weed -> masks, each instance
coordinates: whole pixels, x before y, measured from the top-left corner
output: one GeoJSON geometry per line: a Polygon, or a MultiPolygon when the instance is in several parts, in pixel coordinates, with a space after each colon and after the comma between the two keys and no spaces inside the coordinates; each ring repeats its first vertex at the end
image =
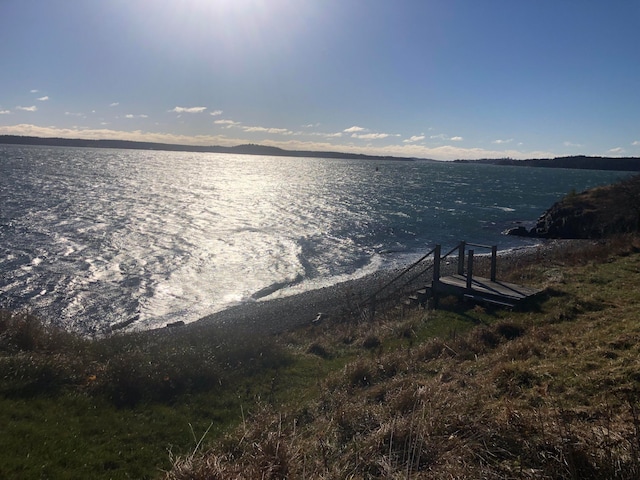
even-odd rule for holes
{"type": "Polygon", "coordinates": [[[4,477],[118,477],[151,478],[162,467],[166,479],[243,478],[596,478],[630,479],[640,477],[640,378],[637,366],[640,298],[635,287],[640,266],[637,239],[582,244],[585,250],[564,246],[519,257],[504,274],[523,276],[553,288],[531,311],[512,312],[492,311],[452,303],[447,310],[406,312],[403,319],[378,307],[375,318],[340,317],[275,338],[253,338],[244,332],[216,328],[116,336],[94,341],[82,340],[22,314],[0,313],[0,422],[6,426],[0,439],[0,474],[4,477]],[[173,444],[171,457],[164,453],[173,444]]]}

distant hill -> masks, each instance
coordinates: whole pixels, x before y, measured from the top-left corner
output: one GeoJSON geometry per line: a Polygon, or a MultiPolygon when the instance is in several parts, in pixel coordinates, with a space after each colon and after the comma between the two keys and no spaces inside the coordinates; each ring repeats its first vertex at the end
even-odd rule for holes
{"type": "MultiPolygon", "coordinates": [[[[287,150],[276,147],[253,144],[240,145],[231,147],[217,146],[200,146],[117,140],[100,140],[36,137],[30,136],[0,135],[0,144],[72,147],[148,150],[198,152],[243,154],[252,155],[321,158],[375,160],[413,161],[417,160],[426,161],[436,161],[431,159],[408,157],[383,156],[338,152],[313,151],[297,150],[287,150]]],[[[550,159],[537,159],[519,160],[508,158],[497,159],[455,160],[454,163],[473,163],[527,167],[563,168],[625,171],[640,171],[640,157],[607,157],[569,156],[550,159]]]]}
{"type": "Polygon", "coordinates": [[[454,162],[465,163],[478,163],[498,165],[505,165],[527,167],[561,168],[622,171],[640,171],[640,158],[636,157],[604,157],[582,156],[576,156],[558,157],[551,159],[541,159],[519,160],[509,158],[495,159],[465,160],[457,160],[454,162]]]}
{"type": "Polygon", "coordinates": [[[36,137],[28,136],[0,135],[0,144],[72,147],[124,149],[149,150],[198,152],[243,154],[254,155],[323,158],[350,159],[412,161],[416,158],[356,154],[340,152],[306,151],[285,150],[277,147],[249,144],[230,147],[216,146],[196,146],[120,140],[100,140],[78,139],[36,137]]]}

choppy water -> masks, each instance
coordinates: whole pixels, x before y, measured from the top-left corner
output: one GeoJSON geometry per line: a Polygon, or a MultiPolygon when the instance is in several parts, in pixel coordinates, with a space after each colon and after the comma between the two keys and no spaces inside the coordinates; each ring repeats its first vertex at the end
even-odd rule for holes
{"type": "Polygon", "coordinates": [[[533,242],[500,234],[518,221],[533,221],[550,205],[572,189],[578,191],[622,177],[614,172],[540,169],[445,163],[314,159],[172,152],[0,146],[0,308],[27,308],[53,322],[83,333],[98,333],[124,322],[131,329],[155,328],[177,320],[188,322],[238,303],[285,295],[342,281],[413,260],[438,243],[453,246],[459,239],[511,248],[533,242]]]}

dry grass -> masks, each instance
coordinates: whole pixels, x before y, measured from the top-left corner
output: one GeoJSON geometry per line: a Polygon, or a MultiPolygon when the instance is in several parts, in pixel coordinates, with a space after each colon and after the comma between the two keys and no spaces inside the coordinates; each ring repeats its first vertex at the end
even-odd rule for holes
{"type": "Polygon", "coordinates": [[[593,243],[539,252],[517,259],[501,274],[515,280],[525,279],[550,288],[550,293],[528,312],[487,311],[483,308],[457,307],[445,312],[416,311],[411,317],[388,312],[370,323],[338,321],[282,337],[290,348],[338,367],[320,383],[320,394],[313,400],[286,406],[264,405],[252,413],[235,432],[201,452],[175,459],[174,468],[166,474],[166,479],[399,478],[468,478],[631,479],[640,477],[640,297],[635,288],[640,267],[637,238],[626,238],[607,243],[593,243]]]}
{"type": "MultiPolygon", "coordinates": [[[[0,313],[0,394],[12,408],[24,403],[26,412],[50,405],[49,419],[58,416],[57,399],[84,404],[109,402],[111,419],[128,418],[127,439],[135,429],[140,442],[148,442],[146,419],[135,420],[146,407],[162,413],[165,404],[185,412],[190,401],[199,406],[189,413],[202,431],[203,420],[216,396],[230,411],[216,414],[218,423],[243,408],[242,424],[222,438],[214,431],[193,437],[192,451],[176,448],[166,479],[253,478],[486,478],[621,479],[640,478],[640,294],[636,288],[640,269],[640,241],[635,237],[621,237],[605,242],[562,242],[499,262],[499,278],[546,287],[546,293],[525,311],[506,311],[448,301],[442,310],[379,310],[375,317],[332,318],[273,339],[250,339],[225,331],[179,335],[130,335],[90,342],[51,327],[26,314],[0,313]]],[[[119,462],[109,458],[98,462],[104,469],[119,462]]],[[[94,431],[108,431],[107,420],[94,431]]],[[[45,424],[33,428],[41,435],[45,424]]],[[[57,438],[54,424],[49,438],[57,438]]]]}
{"type": "Polygon", "coordinates": [[[0,395],[29,398],[41,395],[45,396],[72,391],[106,399],[118,407],[131,407],[148,402],[171,403],[182,395],[215,390],[221,385],[231,383],[239,373],[246,377],[285,365],[289,362],[288,354],[268,338],[251,338],[213,329],[204,334],[197,332],[172,335],[152,335],[137,334],[123,335],[92,341],[47,324],[28,313],[0,311],[0,395]]]}

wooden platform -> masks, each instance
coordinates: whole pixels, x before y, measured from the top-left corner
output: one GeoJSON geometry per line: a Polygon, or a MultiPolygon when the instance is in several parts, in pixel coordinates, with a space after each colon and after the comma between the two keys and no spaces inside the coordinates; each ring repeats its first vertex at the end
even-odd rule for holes
{"type": "Polygon", "coordinates": [[[526,299],[541,293],[542,290],[536,289],[501,281],[493,281],[489,279],[475,276],[470,279],[465,274],[454,274],[456,275],[445,276],[433,281],[431,288],[432,294],[436,296],[445,295],[454,295],[467,298],[476,301],[496,304],[504,306],[512,307],[526,299]]]}
{"type": "MultiPolygon", "coordinates": [[[[431,283],[414,289],[412,294],[405,300],[404,305],[426,305],[431,299],[433,307],[437,307],[439,297],[451,295],[482,303],[488,303],[511,308],[516,306],[525,300],[542,292],[542,290],[497,280],[497,245],[489,246],[462,241],[455,247],[443,255],[439,244],[379,289],[369,298],[368,303],[372,306],[383,292],[387,292],[395,286],[397,290],[404,289],[432,269],[432,278],[431,283]],[[489,273],[491,278],[478,277],[474,275],[474,264],[475,250],[469,247],[480,248],[491,252],[489,273]],[[456,271],[454,275],[441,275],[441,269],[444,265],[449,272],[456,271]],[[457,262],[443,261],[457,255],[457,262]],[[431,258],[433,263],[428,263],[431,258]]],[[[375,312],[375,307],[370,310],[375,312]]]]}

